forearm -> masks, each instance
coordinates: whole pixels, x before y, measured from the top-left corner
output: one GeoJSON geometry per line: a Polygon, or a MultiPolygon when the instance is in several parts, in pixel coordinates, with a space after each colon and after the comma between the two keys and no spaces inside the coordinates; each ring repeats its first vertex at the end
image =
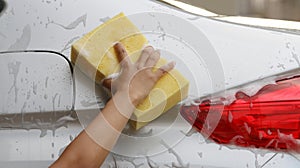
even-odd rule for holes
{"type": "Polygon", "coordinates": [[[129,58],[124,47],[119,43],[113,46],[115,50],[122,69],[119,76],[113,80],[111,79],[106,81],[106,86],[108,86],[117,92],[102,111],[92,122],[66,149],[61,156],[52,166],[61,168],[66,167],[93,167],[98,168],[104,161],[109,152],[113,147],[119,136],[138,103],[146,98],[158,80],[167,72],[173,69],[175,65],[174,61],[161,67],[154,72],[153,69],[160,57],[159,51],[154,51],[153,47],[146,47],[143,51],[137,62],[133,63],[129,58]]]}
{"type": "Polygon", "coordinates": [[[85,130],[90,137],[91,138],[99,145],[104,148],[110,151],[117,140],[121,132],[122,131],[135,108],[135,106],[131,104],[131,100],[127,99],[127,93],[121,92],[117,92],[113,97],[107,104],[105,108],[98,115],[89,125],[85,130]]]}
{"type": "Polygon", "coordinates": [[[51,167],[95,167],[99,168],[101,164],[102,164],[117,140],[122,130],[126,124],[128,120],[134,109],[134,106],[129,103],[125,93],[117,92],[112,99],[108,102],[106,106],[98,115],[89,125],[85,130],[80,133],[77,137],[66,149],[61,156],[51,167]]]}

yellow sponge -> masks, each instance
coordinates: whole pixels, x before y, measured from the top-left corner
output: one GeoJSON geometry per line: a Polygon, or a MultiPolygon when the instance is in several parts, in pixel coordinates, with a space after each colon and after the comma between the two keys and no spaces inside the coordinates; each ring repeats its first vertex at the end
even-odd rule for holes
{"type": "MultiPolygon", "coordinates": [[[[146,39],[132,22],[122,13],[121,13],[106,22],[87,34],[72,45],[71,54],[71,59],[72,63],[79,67],[83,72],[97,83],[100,84],[102,79],[120,70],[119,63],[112,45],[118,42],[122,43],[130,56],[132,61],[135,62],[138,58],[142,49],[147,43],[146,39]]],[[[134,128],[138,129],[145,125],[156,118],[164,112],[168,110],[188,95],[189,82],[175,69],[163,76],[157,83],[145,101],[139,104],[133,115],[133,119],[131,123],[134,128]]],[[[158,67],[166,63],[166,60],[160,59],[156,66],[158,67]]]]}

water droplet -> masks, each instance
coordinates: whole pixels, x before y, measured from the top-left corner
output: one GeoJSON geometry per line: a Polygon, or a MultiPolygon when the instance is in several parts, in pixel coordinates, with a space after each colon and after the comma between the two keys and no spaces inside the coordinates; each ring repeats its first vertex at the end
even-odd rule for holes
{"type": "Polygon", "coordinates": [[[203,157],[203,153],[202,152],[198,152],[198,155],[201,159],[203,157]]]}

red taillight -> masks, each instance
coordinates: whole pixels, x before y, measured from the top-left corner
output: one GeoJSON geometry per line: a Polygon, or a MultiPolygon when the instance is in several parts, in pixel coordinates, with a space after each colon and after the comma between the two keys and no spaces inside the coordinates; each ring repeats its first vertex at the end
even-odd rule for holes
{"type": "MultiPolygon", "coordinates": [[[[277,81],[276,84],[267,85],[262,88],[253,96],[249,96],[242,92],[236,92],[234,101],[227,105],[223,103],[204,100],[200,105],[196,105],[182,106],[180,112],[182,116],[202,133],[206,134],[208,132],[207,136],[216,142],[224,144],[232,144],[247,147],[252,147],[278,149],[283,149],[294,150],[300,152],[300,77],[296,77],[292,79],[277,81]],[[207,118],[208,113],[220,113],[220,119],[214,130],[210,132],[205,124],[208,120],[212,120],[212,118],[207,118]]],[[[219,99],[213,98],[219,100],[224,99],[220,97],[219,99]]]]}

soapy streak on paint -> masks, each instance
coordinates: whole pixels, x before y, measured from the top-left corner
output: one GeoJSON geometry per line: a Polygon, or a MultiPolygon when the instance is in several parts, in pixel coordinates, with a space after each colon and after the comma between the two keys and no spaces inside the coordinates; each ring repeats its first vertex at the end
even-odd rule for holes
{"type": "Polygon", "coordinates": [[[0,36],[4,37],[2,38],[7,38],[7,36],[0,32],[0,36]]]}
{"type": "Polygon", "coordinates": [[[23,29],[22,35],[17,39],[15,43],[11,45],[8,49],[8,51],[20,50],[24,50],[27,49],[31,40],[31,27],[28,25],[26,25],[23,29]]]}
{"type": "MultiPolygon", "coordinates": [[[[49,112],[44,111],[40,105],[39,107],[40,113],[32,113],[26,112],[26,107],[30,107],[26,105],[29,104],[25,101],[21,109],[21,113],[6,114],[0,115],[0,129],[23,129],[27,130],[34,129],[40,129],[41,131],[40,138],[46,135],[48,130],[52,130],[54,137],[56,128],[64,127],[62,126],[67,127],[67,122],[78,120],[72,117],[74,106],[75,99],[73,97],[72,102],[72,107],[66,106],[66,110],[59,112],[57,116],[54,119],[50,114],[53,114],[53,111],[49,112]],[[48,113],[49,115],[46,119],[42,117],[47,116],[48,113]]],[[[14,81],[8,93],[11,93],[15,88],[15,104],[17,101],[18,93],[17,82],[17,78],[20,68],[21,62],[16,61],[14,62],[8,63],[8,69],[9,75],[13,75],[13,79],[14,81]]],[[[65,56],[61,54],[54,51],[42,50],[27,50],[19,51],[12,51],[0,52],[0,54],[13,53],[24,53],[28,52],[39,53],[50,53],[58,55],[62,57],[67,61],[70,68],[72,75],[73,73],[71,64],[65,56]]],[[[61,96],[57,93],[52,97],[53,109],[55,109],[55,104],[57,101],[57,106],[60,107],[61,96]]],[[[32,85],[33,94],[37,94],[37,84],[33,82],[32,85]]],[[[31,94],[29,89],[26,96],[27,100],[30,98],[31,94]]],[[[45,84],[46,88],[48,84],[49,77],[46,77],[45,84]]],[[[73,95],[75,95],[75,90],[73,86],[73,95]]],[[[74,84],[74,80],[73,81],[74,84]]]]}
{"type": "Polygon", "coordinates": [[[103,23],[109,20],[110,19],[112,19],[110,17],[106,16],[107,17],[100,18],[99,21],[103,23]]]}
{"type": "Polygon", "coordinates": [[[3,129],[26,129],[24,130],[39,129],[41,132],[40,137],[44,137],[47,133],[47,130],[51,130],[53,133],[53,137],[55,134],[56,129],[63,127],[67,127],[67,123],[72,122],[77,120],[77,118],[72,117],[69,111],[62,111],[59,113],[60,115],[57,120],[56,120],[50,116],[47,116],[52,112],[44,112],[43,117],[39,116],[42,114],[38,113],[26,113],[25,109],[27,105],[27,103],[25,102],[21,111],[22,113],[17,114],[13,114],[0,116],[0,130],[3,129]]]}
{"type": "Polygon", "coordinates": [[[291,50],[291,54],[293,58],[297,63],[300,68],[300,61],[298,56],[295,52],[295,47],[289,42],[288,41],[285,45],[287,49],[291,50]]]}
{"type": "Polygon", "coordinates": [[[144,163],[136,164],[135,161],[137,158],[124,156],[120,155],[114,153],[113,155],[112,153],[112,156],[114,160],[114,164],[117,165],[117,158],[122,161],[125,161],[131,164],[136,168],[138,168],[144,165],[144,163]]]}
{"type": "Polygon", "coordinates": [[[146,156],[147,163],[150,168],[159,168],[159,165],[152,160],[151,160],[149,156],[146,156]]]}
{"type": "Polygon", "coordinates": [[[186,134],[183,130],[181,130],[179,131],[187,137],[190,137],[194,134],[199,134],[199,133],[196,129],[192,127],[186,134]]]}
{"type": "Polygon", "coordinates": [[[153,130],[152,128],[148,130],[141,129],[139,130],[138,131],[131,127],[132,126],[126,125],[127,126],[123,129],[122,134],[124,134],[129,136],[138,137],[149,137],[153,135],[153,130]]]}
{"type": "Polygon", "coordinates": [[[74,42],[76,40],[80,38],[80,36],[75,36],[77,37],[74,37],[67,42],[64,47],[60,52],[62,53],[67,50],[71,48],[71,46],[74,42]]]}
{"type": "Polygon", "coordinates": [[[189,164],[184,164],[179,154],[178,154],[174,151],[175,150],[171,148],[166,142],[161,139],[161,144],[168,149],[168,152],[172,154],[176,157],[178,164],[174,163],[173,161],[172,166],[172,167],[181,168],[188,168],[189,166],[189,164]]]}
{"type": "MultiPolygon", "coordinates": [[[[149,156],[145,156],[146,163],[143,163],[145,162],[138,164],[134,162],[139,158],[133,157],[131,157],[115,154],[116,153],[112,154],[113,164],[115,166],[112,166],[113,167],[118,167],[118,163],[117,160],[125,161],[129,163],[136,168],[140,167],[144,165],[146,165],[150,168],[158,168],[160,167],[159,164],[152,160],[151,160],[149,156]]],[[[173,162],[169,164],[171,164],[172,165],[166,164],[164,164],[165,167],[178,168],[188,168],[189,166],[189,164],[184,164],[180,156],[174,150],[170,148],[170,146],[166,144],[167,143],[162,140],[161,139],[161,144],[168,149],[169,153],[175,156],[175,159],[176,157],[178,163],[177,164],[173,162]]],[[[109,166],[110,166],[111,168],[111,163],[109,166]]]]}
{"type": "Polygon", "coordinates": [[[87,14],[85,14],[79,17],[75,20],[69,24],[65,26],[65,25],[58,23],[57,23],[53,21],[49,21],[49,20],[48,18],[49,23],[47,24],[51,24],[51,23],[61,27],[67,30],[71,30],[76,28],[81,22],[85,28],[86,24],[87,14]]]}
{"type": "Polygon", "coordinates": [[[17,78],[20,68],[21,62],[17,61],[15,62],[8,63],[8,69],[9,75],[13,75],[13,83],[9,91],[7,92],[10,94],[14,88],[15,98],[15,103],[17,103],[18,97],[18,90],[19,90],[17,86],[17,78]]]}
{"type": "Polygon", "coordinates": [[[49,77],[47,76],[45,80],[45,88],[49,87],[48,86],[48,83],[49,77]]]}
{"type": "Polygon", "coordinates": [[[100,100],[90,101],[92,100],[84,100],[80,101],[80,102],[83,107],[88,107],[96,105],[100,105],[100,108],[103,108],[104,106],[103,102],[100,100]]]}
{"type": "Polygon", "coordinates": [[[292,52],[292,57],[294,58],[300,68],[300,62],[298,56],[295,52],[292,52]]]}
{"type": "Polygon", "coordinates": [[[197,16],[188,18],[186,19],[190,20],[197,20],[201,18],[200,16],[197,16]]]}

